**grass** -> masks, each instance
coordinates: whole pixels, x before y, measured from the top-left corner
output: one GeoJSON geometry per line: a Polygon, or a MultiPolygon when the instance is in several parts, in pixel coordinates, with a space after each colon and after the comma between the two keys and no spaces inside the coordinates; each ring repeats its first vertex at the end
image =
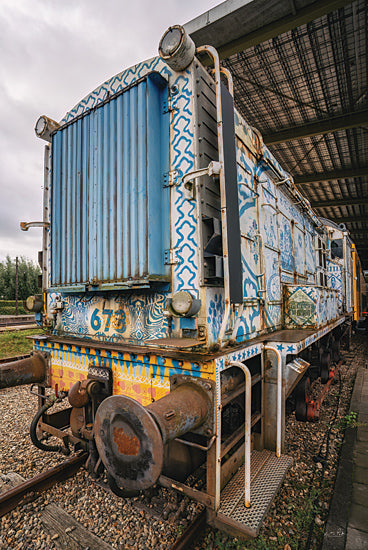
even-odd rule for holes
{"type": "Polygon", "coordinates": [[[19,331],[9,331],[0,333],[0,359],[29,353],[32,349],[32,340],[25,338],[28,336],[35,334],[40,334],[42,331],[41,327],[36,329],[31,329],[19,331]]]}
{"type": "Polygon", "coordinates": [[[294,523],[293,528],[295,532],[295,536],[291,537],[283,533],[276,527],[271,538],[267,535],[259,534],[257,538],[244,541],[229,536],[217,530],[210,531],[205,538],[206,547],[216,550],[297,550],[305,547],[305,545],[310,525],[314,520],[314,514],[320,511],[315,507],[315,503],[321,491],[315,487],[310,488],[309,485],[297,484],[298,490],[301,494],[303,489],[307,489],[308,493],[304,498],[301,506],[295,506],[294,523]]]}

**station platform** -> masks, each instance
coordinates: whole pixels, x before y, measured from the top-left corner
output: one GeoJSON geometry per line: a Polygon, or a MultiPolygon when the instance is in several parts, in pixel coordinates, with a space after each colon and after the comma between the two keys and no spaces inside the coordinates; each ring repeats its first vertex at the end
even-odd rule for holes
{"type": "MultiPolygon", "coordinates": [[[[322,550],[359,550],[368,549],[368,354],[365,354],[363,361],[359,364],[350,405],[350,412],[358,413],[357,426],[346,428],[344,441],[341,453],[334,491],[324,537],[322,550]]],[[[368,334],[367,336],[366,348],[368,352],[368,334]]]]}

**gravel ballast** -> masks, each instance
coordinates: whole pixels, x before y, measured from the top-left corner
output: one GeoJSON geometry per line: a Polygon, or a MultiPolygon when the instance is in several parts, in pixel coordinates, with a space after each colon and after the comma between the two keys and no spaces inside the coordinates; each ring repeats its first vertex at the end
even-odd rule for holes
{"type": "MultiPolygon", "coordinates": [[[[82,525],[116,549],[168,549],[202,507],[179,494],[163,488],[157,488],[143,498],[129,499],[120,499],[93,481],[86,471],[80,470],[74,477],[63,484],[59,484],[44,493],[35,501],[20,507],[0,519],[0,548],[21,550],[26,549],[57,549],[57,542],[42,524],[42,510],[49,504],[55,504],[63,509],[82,525]]],[[[293,413],[287,418],[286,439],[286,453],[294,458],[294,462],[256,540],[243,543],[218,531],[207,528],[203,538],[197,545],[197,550],[211,548],[284,549],[305,548],[309,529],[313,525],[310,548],[316,549],[320,547],[328,512],[344,429],[344,417],[348,408],[356,371],[360,363],[366,362],[367,340],[363,337],[355,339],[352,350],[349,354],[345,353],[346,363],[341,368],[341,390],[337,419],[330,431],[329,452],[322,482],[320,482],[323,465],[313,459],[318,453],[336,409],[339,381],[334,384],[322,407],[320,423],[298,423],[293,413]]],[[[37,397],[29,393],[29,386],[0,390],[0,416],[1,420],[0,441],[0,475],[15,472],[27,479],[65,460],[63,455],[41,452],[30,443],[29,425],[37,409],[37,397]]]]}

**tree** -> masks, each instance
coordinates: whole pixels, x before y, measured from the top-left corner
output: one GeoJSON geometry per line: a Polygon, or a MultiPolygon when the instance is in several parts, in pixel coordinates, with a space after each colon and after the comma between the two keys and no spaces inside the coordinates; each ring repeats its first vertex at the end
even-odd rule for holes
{"type": "MultiPolygon", "coordinates": [[[[29,296],[40,292],[37,282],[38,276],[41,272],[40,268],[30,260],[24,257],[20,257],[18,261],[18,300],[24,300],[29,296]]],[[[5,261],[0,262],[0,298],[6,300],[15,300],[15,258],[13,261],[8,254],[5,261]]]]}

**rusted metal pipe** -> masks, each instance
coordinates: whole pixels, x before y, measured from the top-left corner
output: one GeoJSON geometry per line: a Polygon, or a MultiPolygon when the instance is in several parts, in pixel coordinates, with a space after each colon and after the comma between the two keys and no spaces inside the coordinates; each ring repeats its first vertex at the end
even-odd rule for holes
{"type": "Polygon", "coordinates": [[[10,358],[0,364],[0,389],[5,388],[28,384],[43,382],[46,376],[47,366],[47,361],[45,355],[39,352],[33,352],[33,353],[21,359],[15,358],[10,358]]]}
{"type": "Polygon", "coordinates": [[[94,430],[96,443],[99,454],[108,472],[114,479],[119,488],[131,491],[147,489],[156,482],[162,471],[164,460],[164,444],[202,425],[209,417],[211,410],[211,399],[212,387],[209,382],[201,388],[196,384],[189,382],[178,385],[172,392],[155,402],[145,407],[133,399],[126,396],[116,395],[109,397],[102,402],[96,412],[94,430]]]}
{"type": "Polygon", "coordinates": [[[87,387],[86,389],[87,384],[91,380],[85,380],[81,381],[77,381],[70,389],[68,393],[68,399],[71,406],[77,408],[81,408],[87,405],[90,400],[90,396],[87,392],[87,387]]]}
{"type": "Polygon", "coordinates": [[[160,429],[164,443],[182,435],[204,423],[207,418],[209,411],[209,402],[208,397],[203,390],[196,385],[188,383],[180,386],[165,396],[151,404],[145,407],[154,418],[160,429]]]}

